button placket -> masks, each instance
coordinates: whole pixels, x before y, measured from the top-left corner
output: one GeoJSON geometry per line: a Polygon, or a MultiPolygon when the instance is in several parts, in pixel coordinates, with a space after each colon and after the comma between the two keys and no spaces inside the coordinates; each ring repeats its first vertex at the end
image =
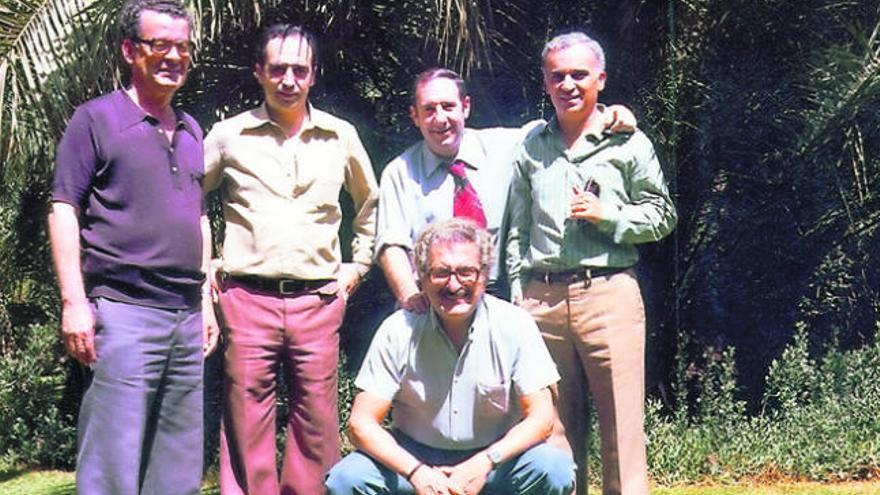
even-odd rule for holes
{"type": "MultiPolygon", "coordinates": [[[[178,136],[179,125],[172,135],[170,143],[167,139],[165,139],[169,168],[174,189],[180,190],[183,189],[183,184],[180,175],[180,168],[175,157],[175,143],[178,136]]],[[[162,131],[160,128],[160,134],[162,131]]]]}

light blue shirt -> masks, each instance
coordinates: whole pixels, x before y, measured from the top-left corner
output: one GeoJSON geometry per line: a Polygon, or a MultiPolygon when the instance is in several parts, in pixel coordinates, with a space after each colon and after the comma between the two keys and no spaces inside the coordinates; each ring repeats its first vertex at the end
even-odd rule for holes
{"type": "Polygon", "coordinates": [[[379,255],[385,246],[397,245],[411,251],[418,235],[428,224],[453,217],[454,179],[446,167],[456,160],[463,160],[467,165],[467,176],[481,201],[487,221],[487,228],[493,237],[495,263],[490,272],[490,281],[497,278],[500,246],[499,233],[502,223],[509,185],[513,174],[513,161],[515,152],[529,131],[542,121],[532,121],[519,128],[465,129],[457,157],[446,160],[432,153],[423,141],[419,141],[389,163],[381,173],[375,254],[379,255]]]}
{"type": "Polygon", "coordinates": [[[557,382],[560,376],[534,321],[525,310],[489,295],[484,295],[477,308],[471,330],[459,355],[432,311],[422,314],[399,310],[383,322],[373,340],[355,383],[358,388],[392,402],[392,425],[416,441],[435,448],[460,450],[482,448],[502,437],[522,416],[518,402],[519,397],[536,392],[557,382]]]}

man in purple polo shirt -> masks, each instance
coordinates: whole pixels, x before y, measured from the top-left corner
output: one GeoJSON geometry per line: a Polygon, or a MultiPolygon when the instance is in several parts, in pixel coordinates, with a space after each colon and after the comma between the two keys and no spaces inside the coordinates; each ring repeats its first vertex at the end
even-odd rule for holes
{"type": "Polygon", "coordinates": [[[172,96],[185,81],[191,55],[191,19],[176,0],[129,0],[120,11],[121,52],[132,73],[129,86],[83,104],[76,110],[58,147],[49,230],[62,299],[62,337],[69,353],[94,373],[81,403],[76,488],[82,494],[198,494],[203,456],[202,402],[202,361],[216,346],[217,328],[209,298],[202,302],[205,252],[211,248],[202,235],[209,234],[200,196],[203,173],[202,131],[193,118],[171,107],[172,96]]]}

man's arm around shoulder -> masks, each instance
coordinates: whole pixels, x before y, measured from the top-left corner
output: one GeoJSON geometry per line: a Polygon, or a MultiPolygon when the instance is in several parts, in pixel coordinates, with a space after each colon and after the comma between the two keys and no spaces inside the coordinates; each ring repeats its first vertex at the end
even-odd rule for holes
{"type": "Polygon", "coordinates": [[[386,245],[378,257],[378,262],[384,273],[388,285],[399,305],[404,309],[422,314],[426,312],[428,308],[427,300],[420,290],[413,274],[409,255],[403,247],[396,245],[386,245]]]}

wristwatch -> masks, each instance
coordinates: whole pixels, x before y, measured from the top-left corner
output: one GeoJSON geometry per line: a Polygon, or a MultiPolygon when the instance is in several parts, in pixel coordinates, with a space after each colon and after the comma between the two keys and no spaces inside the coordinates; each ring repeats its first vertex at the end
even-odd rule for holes
{"type": "Polygon", "coordinates": [[[502,462],[502,454],[494,446],[490,446],[485,452],[491,463],[493,469],[497,468],[502,462]]]}

